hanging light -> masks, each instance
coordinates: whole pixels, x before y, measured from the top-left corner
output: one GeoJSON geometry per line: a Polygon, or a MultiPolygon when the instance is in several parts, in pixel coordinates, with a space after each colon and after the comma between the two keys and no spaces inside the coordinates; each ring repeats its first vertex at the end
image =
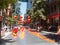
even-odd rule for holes
{"type": "Polygon", "coordinates": [[[28,16],[28,19],[30,19],[30,16],[28,16]]]}
{"type": "Polygon", "coordinates": [[[30,16],[28,16],[27,23],[30,23],[31,21],[30,16]]]}
{"type": "Polygon", "coordinates": [[[27,23],[30,23],[31,21],[31,19],[29,19],[28,18],[27,23]]]}
{"type": "Polygon", "coordinates": [[[16,14],[14,17],[15,21],[17,18],[16,14]]]}
{"type": "Polygon", "coordinates": [[[20,16],[20,19],[24,17],[20,16]]]}

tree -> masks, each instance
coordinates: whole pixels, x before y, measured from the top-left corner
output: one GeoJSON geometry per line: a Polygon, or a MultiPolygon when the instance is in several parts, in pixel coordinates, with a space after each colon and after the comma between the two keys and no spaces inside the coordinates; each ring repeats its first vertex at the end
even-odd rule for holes
{"type": "Polygon", "coordinates": [[[0,9],[2,9],[8,7],[9,4],[13,4],[18,0],[0,0],[0,9]]]}
{"type": "Polygon", "coordinates": [[[32,7],[34,9],[30,10],[27,10],[27,14],[31,16],[32,21],[36,21],[37,18],[40,19],[46,20],[46,16],[44,15],[45,11],[45,9],[44,9],[46,6],[46,0],[34,0],[32,7]]]}
{"type": "MultiPolygon", "coordinates": [[[[6,10],[9,4],[13,4],[18,0],[0,0],[0,8],[1,14],[0,15],[2,15],[2,12],[5,7],[6,10]]],[[[1,29],[0,30],[0,39],[1,39],[1,29]]],[[[1,20],[0,27],[1,28],[1,24],[2,22],[1,20]]],[[[0,41],[1,41],[1,40],[0,40],[0,41]]]]}
{"type": "Polygon", "coordinates": [[[44,8],[46,5],[46,1],[42,0],[35,0],[33,4],[33,12],[36,17],[39,17],[44,20],[46,18],[44,14],[45,11],[44,8]]]}

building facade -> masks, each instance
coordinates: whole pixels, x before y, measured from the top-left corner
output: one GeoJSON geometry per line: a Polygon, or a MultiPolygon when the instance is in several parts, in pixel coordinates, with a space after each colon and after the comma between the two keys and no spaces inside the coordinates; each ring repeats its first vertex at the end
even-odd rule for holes
{"type": "MultiPolygon", "coordinates": [[[[32,4],[33,0],[28,0],[27,3],[27,11],[30,10],[32,10],[32,4]]],[[[24,16],[24,20],[26,20],[28,15],[29,14],[25,14],[24,16]]],[[[26,13],[27,13],[27,12],[26,11],[26,13]]]]}
{"type": "Polygon", "coordinates": [[[32,0],[28,0],[27,5],[27,9],[32,9],[32,0]]]}
{"type": "Polygon", "coordinates": [[[28,0],[20,0],[18,1],[24,2],[28,2],[28,0]]]}
{"type": "Polygon", "coordinates": [[[54,1],[50,0],[47,0],[47,4],[48,4],[46,8],[46,11],[47,19],[50,19],[51,24],[52,24],[56,23],[55,24],[57,23],[58,26],[58,22],[60,25],[60,10],[59,12],[60,9],[59,9],[57,0],[52,0],[54,1]]]}
{"type": "Polygon", "coordinates": [[[46,25],[48,26],[48,30],[54,31],[58,32],[57,31],[58,28],[57,28],[60,24],[60,11],[58,10],[60,10],[58,5],[58,1],[56,0],[51,1],[53,0],[47,0],[47,3],[45,9],[45,14],[47,18],[46,19],[46,25]],[[49,27],[49,26],[52,26],[50,30],[49,27]]]}
{"type": "Polygon", "coordinates": [[[15,3],[15,13],[19,15],[20,15],[21,11],[20,13],[20,5],[21,5],[20,1],[17,1],[16,5],[15,3]]]}

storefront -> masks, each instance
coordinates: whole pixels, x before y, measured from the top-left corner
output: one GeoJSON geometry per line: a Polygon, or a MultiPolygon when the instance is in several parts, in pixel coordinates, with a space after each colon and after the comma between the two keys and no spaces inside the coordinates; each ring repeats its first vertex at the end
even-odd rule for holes
{"type": "MultiPolygon", "coordinates": [[[[55,30],[53,31],[57,31],[57,28],[60,24],[60,13],[58,14],[59,13],[55,13],[55,14],[47,16],[47,24],[50,24],[48,25],[54,27],[55,30]]],[[[52,28],[52,30],[53,30],[53,29],[52,28]]]]}

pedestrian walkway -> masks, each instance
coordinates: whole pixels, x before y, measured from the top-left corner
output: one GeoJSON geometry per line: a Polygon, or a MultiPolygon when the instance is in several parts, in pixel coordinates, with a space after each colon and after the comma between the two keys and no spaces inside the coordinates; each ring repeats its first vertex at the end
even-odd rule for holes
{"type": "Polygon", "coordinates": [[[12,33],[13,32],[4,32],[4,36],[3,34],[2,39],[6,38],[6,37],[12,33]]]}
{"type": "Polygon", "coordinates": [[[60,43],[60,35],[55,35],[57,34],[53,32],[43,31],[42,32],[38,32],[41,34],[46,37],[50,39],[55,40],[55,42],[60,43]]]}
{"type": "Polygon", "coordinates": [[[51,34],[57,34],[53,32],[44,31],[42,31],[38,33],[42,33],[42,35],[51,34]]]}

